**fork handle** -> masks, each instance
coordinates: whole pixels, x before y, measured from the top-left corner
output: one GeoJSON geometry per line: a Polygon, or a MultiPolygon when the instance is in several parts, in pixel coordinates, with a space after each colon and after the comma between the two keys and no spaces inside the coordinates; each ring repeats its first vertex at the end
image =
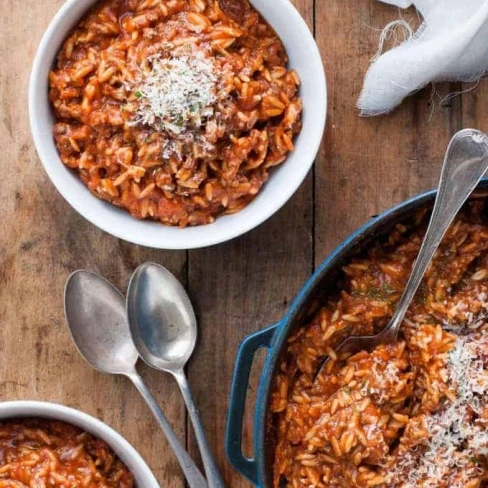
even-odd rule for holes
{"type": "Polygon", "coordinates": [[[480,181],[488,168],[488,136],[481,132],[473,129],[466,129],[458,132],[454,135],[450,142],[445,156],[435,203],[425,237],[409,279],[388,328],[383,331],[384,339],[388,342],[396,340],[400,326],[430,263],[448,228],[461,208],[480,181]]]}

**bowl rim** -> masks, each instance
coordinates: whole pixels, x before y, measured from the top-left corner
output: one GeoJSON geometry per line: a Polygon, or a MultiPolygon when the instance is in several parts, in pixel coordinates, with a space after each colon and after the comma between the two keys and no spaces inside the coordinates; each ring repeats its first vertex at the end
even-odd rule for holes
{"type": "MultiPolygon", "coordinates": [[[[67,0],[56,13],[43,35],[36,52],[29,81],[29,116],[31,132],[38,156],[49,178],[57,190],[72,208],[95,226],[112,235],[128,242],[153,248],[171,250],[200,248],[218,244],[235,238],[259,226],[277,212],[296,192],[309,172],[314,162],[323,138],[327,111],[327,89],[325,72],[320,52],[314,38],[305,21],[289,0],[275,0],[273,9],[277,10],[276,18],[280,18],[281,25],[292,23],[308,46],[307,55],[310,62],[316,66],[316,75],[314,83],[319,87],[314,95],[317,99],[317,105],[305,109],[315,112],[313,125],[308,129],[314,131],[312,138],[313,144],[307,147],[308,161],[293,171],[293,177],[288,177],[279,194],[280,198],[269,199],[265,202],[259,201],[259,195],[266,193],[267,182],[252,202],[236,214],[219,216],[217,222],[226,219],[226,225],[221,224],[216,229],[215,224],[182,228],[167,226],[157,221],[139,220],[132,216],[126,211],[100,199],[99,206],[87,208],[84,198],[77,198],[72,191],[73,187],[65,184],[66,173],[61,170],[69,171],[58,156],[54,162],[47,153],[49,144],[54,145],[54,141],[46,142],[46,134],[43,130],[47,123],[40,115],[38,85],[48,52],[59,29],[63,27],[71,11],[77,9],[82,0],[67,0]],[[127,218],[123,217],[124,225],[113,224],[111,217],[115,215],[118,219],[122,212],[127,218]],[[152,226],[157,226],[165,231],[151,231],[152,226]],[[254,208],[243,214],[254,203],[254,208]],[[202,228],[207,232],[195,231],[202,228]],[[241,214],[242,218],[235,217],[241,214]]],[[[275,21],[267,15],[262,14],[266,21],[276,30],[277,26],[275,21]]],[[[264,0],[248,0],[260,14],[263,8],[255,5],[264,0]]],[[[90,0],[84,9],[85,14],[98,0],[90,0]]],[[[280,37],[287,50],[290,44],[280,37]]],[[[286,161],[276,169],[284,168],[286,161]]],[[[41,84],[47,88],[47,80],[41,84]]],[[[90,198],[96,198],[93,194],[90,198]]]]}
{"type": "Polygon", "coordinates": [[[125,438],[106,423],[80,410],[51,402],[23,400],[17,401],[10,401],[0,402],[0,421],[7,421],[11,419],[34,418],[41,418],[62,421],[76,426],[107,443],[109,446],[133,474],[136,480],[136,485],[146,488],[161,488],[150,468],[139,453],[125,438]]]}

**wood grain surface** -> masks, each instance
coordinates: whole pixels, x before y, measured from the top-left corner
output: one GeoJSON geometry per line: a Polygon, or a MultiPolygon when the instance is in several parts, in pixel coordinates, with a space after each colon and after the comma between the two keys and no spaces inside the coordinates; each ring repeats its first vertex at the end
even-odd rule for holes
{"type": "MultiPolygon", "coordinates": [[[[32,62],[39,39],[63,0],[2,0],[5,14],[0,19],[0,198],[2,213],[0,243],[0,400],[31,399],[59,402],[96,415],[120,432],[138,449],[154,471],[162,487],[182,487],[186,485],[175,461],[142,399],[125,379],[105,376],[93,371],[77,354],[67,332],[63,315],[62,292],[68,273],[81,267],[98,271],[125,291],[130,275],[139,264],[150,259],[170,268],[186,285],[197,310],[200,329],[200,342],[187,372],[213,449],[228,487],[242,488],[251,486],[228,465],[224,451],[224,435],[229,389],[238,344],[246,335],[278,320],[317,264],[349,233],[373,216],[408,197],[435,186],[444,150],[451,135],[464,125],[488,131],[488,96],[484,82],[474,90],[441,104],[447,94],[466,88],[460,85],[437,85],[435,94],[430,87],[413,96],[391,115],[369,119],[359,118],[355,105],[369,61],[376,51],[381,26],[398,17],[398,10],[371,0],[295,0],[295,4],[315,34],[327,72],[329,104],[326,134],[315,167],[294,197],[273,218],[245,236],[216,247],[188,252],[155,251],[127,244],[98,230],[74,212],[51,185],[36,155],[28,126],[27,87],[32,62]]],[[[175,382],[169,377],[141,366],[141,371],[182,439],[196,458],[197,448],[175,382]]],[[[252,434],[252,408],[246,415],[245,435],[248,453],[252,434]]],[[[257,367],[249,390],[253,400],[258,377],[257,367]]],[[[408,12],[406,17],[417,23],[415,12],[408,12]]]]}

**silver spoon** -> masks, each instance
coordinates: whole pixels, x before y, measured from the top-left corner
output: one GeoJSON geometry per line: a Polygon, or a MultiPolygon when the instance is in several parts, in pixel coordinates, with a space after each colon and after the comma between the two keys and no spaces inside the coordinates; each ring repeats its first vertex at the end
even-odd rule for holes
{"type": "Polygon", "coordinates": [[[177,381],[189,412],[202,458],[209,488],[223,488],[224,484],[221,478],[209,447],[199,415],[191,394],[184,368],[194,349],[197,336],[197,325],[193,307],[185,290],[178,280],[166,269],[156,263],[144,263],[134,272],[129,285],[127,295],[127,313],[132,337],[142,359],[151,367],[171,373],[177,381]]]}
{"type": "Polygon", "coordinates": [[[185,475],[190,487],[207,488],[207,484],[202,474],[188,454],[172,429],[167,419],[135,368],[138,358],[138,354],[131,338],[127,322],[124,297],[113,285],[96,273],[80,270],[70,275],[66,284],[64,297],[65,313],[69,329],[79,353],[92,367],[104,373],[124,375],[132,381],[147,403],[169,442],[185,475]]]}
{"type": "MultiPolygon", "coordinates": [[[[408,281],[393,316],[387,326],[380,332],[371,336],[351,336],[342,341],[335,349],[336,354],[347,353],[353,354],[362,350],[370,351],[380,344],[393,343],[397,341],[401,324],[429,265],[448,228],[465,202],[476,187],[488,168],[488,136],[478,130],[466,129],[456,133],[451,140],[446,153],[442,169],[437,195],[427,231],[417,258],[414,264],[408,281]]],[[[324,363],[316,377],[320,375],[326,363],[324,363]]]]}

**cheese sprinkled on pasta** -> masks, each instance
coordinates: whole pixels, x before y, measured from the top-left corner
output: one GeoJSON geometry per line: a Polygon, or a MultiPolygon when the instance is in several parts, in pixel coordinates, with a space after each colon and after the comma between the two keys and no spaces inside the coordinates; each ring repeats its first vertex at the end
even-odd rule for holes
{"type": "Polygon", "coordinates": [[[129,125],[146,125],[166,134],[164,141],[162,155],[166,160],[174,156],[181,160],[183,145],[194,146],[195,152],[212,150],[212,146],[206,135],[206,124],[223,123],[216,107],[219,101],[226,97],[227,93],[223,86],[223,76],[218,76],[214,60],[203,48],[185,46],[173,52],[171,57],[152,57],[149,61],[151,68],[132,89],[137,100],[136,108],[129,125]]]}
{"type": "Polygon", "coordinates": [[[218,80],[214,67],[214,63],[211,57],[206,56],[202,50],[193,49],[186,54],[168,58],[155,57],[151,59],[152,68],[150,72],[144,76],[135,94],[139,101],[138,108],[134,118],[134,122],[148,125],[158,130],[164,130],[177,135],[185,131],[201,127],[204,120],[214,114],[213,105],[217,102],[218,80]]]}
{"type": "MultiPolygon", "coordinates": [[[[469,479],[477,475],[480,469],[479,458],[488,455],[488,438],[485,397],[488,392],[488,373],[487,364],[488,332],[479,333],[457,338],[453,350],[446,354],[447,383],[452,389],[452,399],[448,399],[441,410],[424,418],[424,424],[429,436],[425,445],[414,450],[410,449],[404,455],[400,455],[398,466],[401,471],[407,474],[407,479],[402,488],[437,488],[441,481],[449,479],[449,488],[464,488],[469,479]]],[[[390,475],[390,483],[399,476],[394,470],[390,475]]]]}

